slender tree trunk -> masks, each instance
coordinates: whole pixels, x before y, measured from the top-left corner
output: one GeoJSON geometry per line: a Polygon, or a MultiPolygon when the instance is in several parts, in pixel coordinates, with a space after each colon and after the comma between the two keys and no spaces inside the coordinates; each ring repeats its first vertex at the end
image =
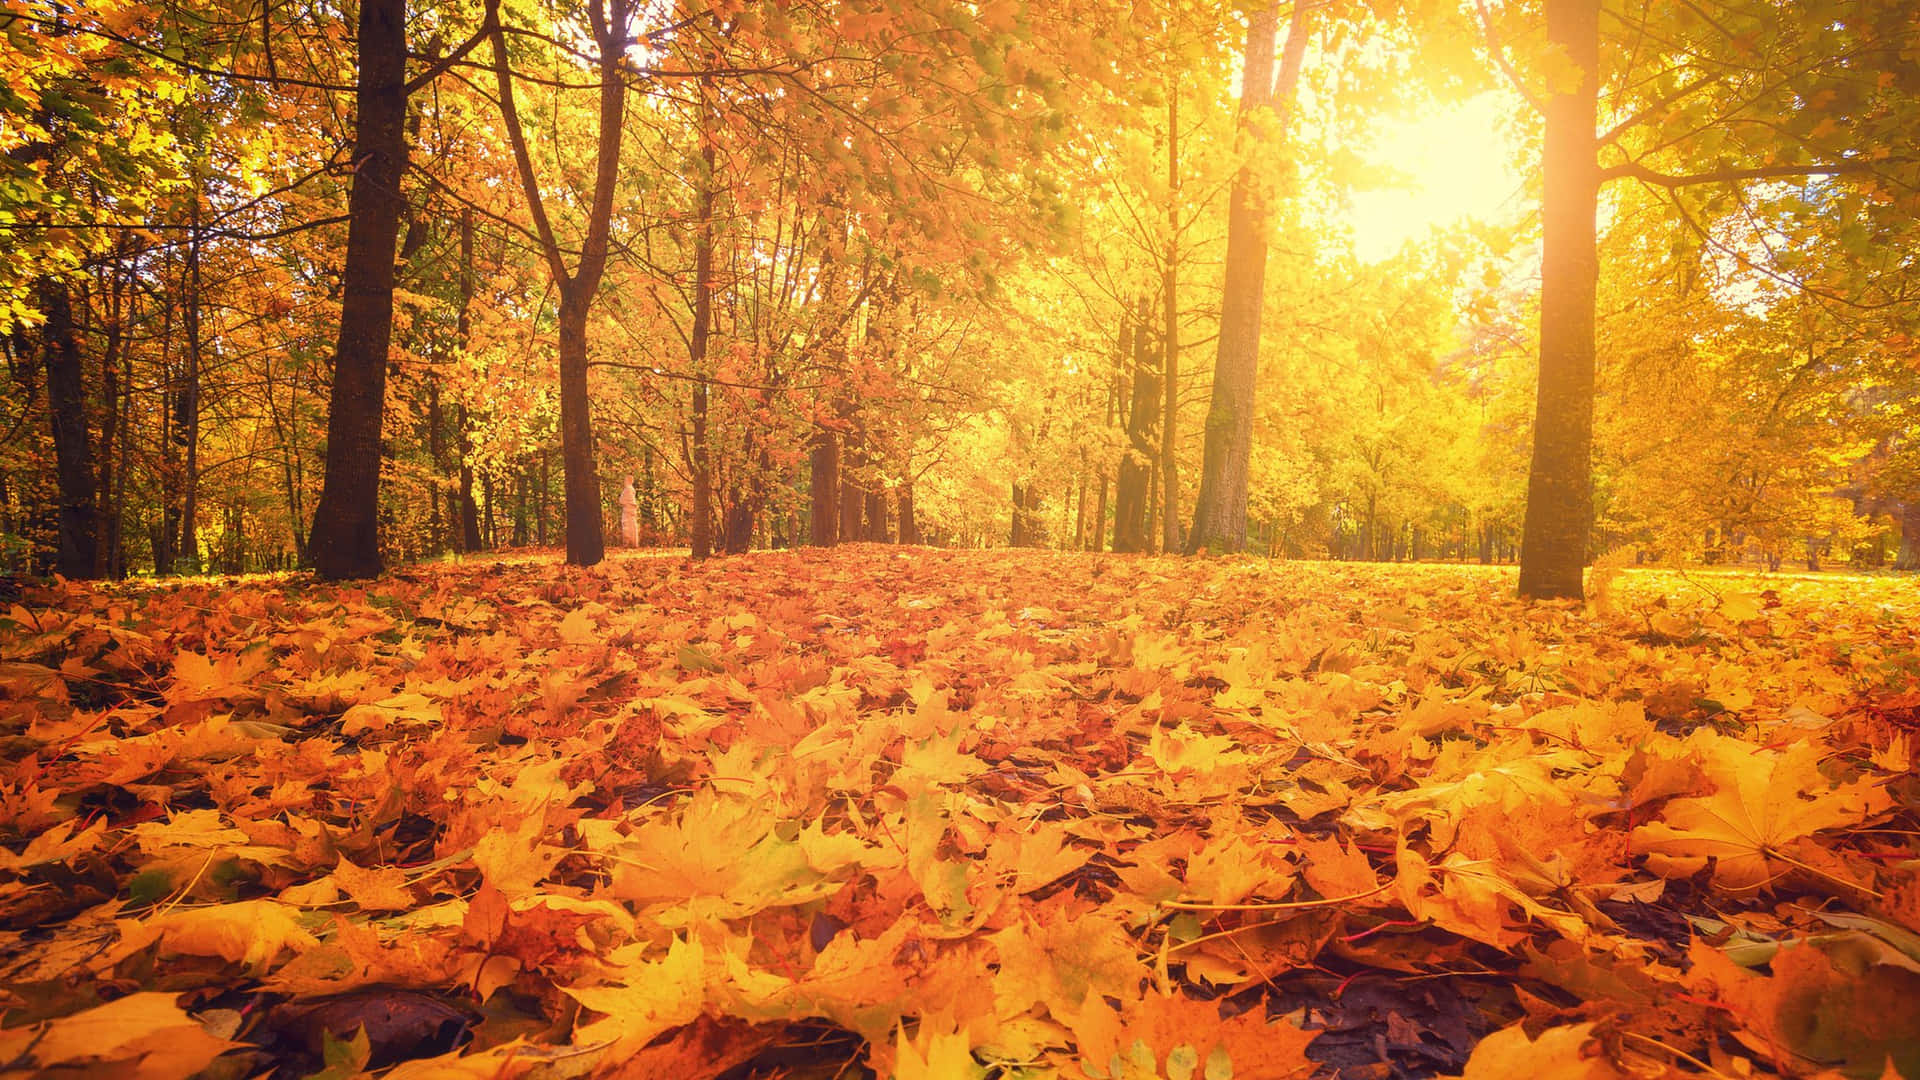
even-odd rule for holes
{"type": "Polygon", "coordinates": [[[692,323],[689,339],[689,368],[697,378],[693,385],[692,502],[693,514],[691,544],[693,559],[707,559],[713,554],[713,482],[709,424],[709,384],[705,373],[712,318],[715,176],[716,159],[711,127],[714,121],[707,98],[707,81],[701,80],[701,156],[703,169],[699,182],[692,323]]]}
{"type": "Polygon", "coordinates": [[[451,507],[453,499],[442,497],[449,494],[445,481],[448,471],[444,434],[444,417],[441,403],[438,373],[430,371],[427,376],[427,408],[426,425],[431,477],[429,489],[429,532],[431,549],[436,553],[452,546],[447,523],[451,516],[443,514],[443,506],[451,507]]]}
{"type": "MultiPolygon", "coordinates": [[[[453,515],[457,520],[456,550],[466,553],[482,550],[483,544],[474,487],[475,477],[471,460],[472,450],[471,415],[466,404],[459,404],[456,413],[455,449],[458,456],[458,487],[453,515]]],[[[460,227],[460,304],[457,315],[456,330],[460,348],[463,354],[469,349],[471,341],[471,307],[474,294],[473,225],[471,209],[463,208],[460,227]]]]}
{"type": "Polygon", "coordinates": [[[864,505],[864,488],[855,478],[867,462],[861,433],[854,428],[842,436],[841,464],[839,478],[838,535],[843,542],[854,542],[862,539],[862,512],[864,505]]]}
{"type": "Polygon", "coordinates": [[[361,0],[358,27],[357,115],[342,307],[332,382],[324,478],[307,552],[321,578],[331,580],[372,577],[382,570],[378,521],[384,391],[392,332],[396,242],[403,209],[400,181],[407,165],[405,0],[361,0]]]}
{"type": "Polygon", "coordinates": [[[96,553],[96,571],[101,577],[115,578],[123,577],[120,558],[121,505],[117,497],[121,491],[116,482],[116,442],[122,417],[119,376],[123,350],[127,292],[123,265],[129,238],[122,238],[115,261],[109,267],[101,363],[102,389],[102,418],[100,429],[98,485],[96,491],[96,518],[101,536],[96,553]]]}
{"type": "Polygon", "coordinates": [[[1076,488],[1073,499],[1074,514],[1072,526],[1073,532],[1073,550],[1082,551],[1087,550],[1087,496],[1089,485],[1089,480],[1083,455],[1081,468],[1076,478],[1076,488]]]}
{"type": "MultiPolygon", "coordinates": [[[[118,456],[111,499],[112,512],[109,521],[109,538],[113,575],[116,579],[126,577],[129,571],[124,534],[126,513],[128,479],[133,438],[123,435],[119,440],[118,456]]],[[[120,382],[122,389],[118,409],[123,419],[123,426],[131,424],[132,389],[134,385],[132,351],[123,349],[120,382]]],[[[289,520],[297,522],[297,517],[289,520]]]]}
{"type": "Polygon", "coordinates": [[[150,526],[150,542],[155,575],[165,575],[173,572],[179,521],[179,464],[173,412],[176,393],[174,382],[176,377],[172,355],[174,337],[174,305],[169,303],[162,306],[162,321],[159,348],[159,367],[164,376],[158,388],[159,415],[157,421],[159,448],[158,476],[159,502],[159,520],[150,526]]]}
{"type": "Polygon", "coordinates": [[[595,565],[605,556],[604,532],[587,381],[588,370],[586,324],[605,269],[624,122],[631,0],[588,0],[587,12],[599,54],[597,65],[599,104],[593,190],[576,268],[571,273],[547,212],[542,188],[532,162],[514,100],[513,79],[504,29],[495,21],[490,28],[498,102],[530,214],[560,300],[558,324],[558,357],[567,561],[576,565],[595,565]]]}
{"type": "Polygon", "coordinates": [[[1179,121],[1177,80],[1170,79],[1167,118],[1168,125],[1166,171],[1168,190],[1167,218],[1168,232],[1162,276],[1162,343],[1163,361],[1161,436],[1161,461],[1164,510],[1162,517],[1162,550],[1168,552],[1180,550],[1180,536],[1178,462],[1176,450],[1179,377],[1178,272],[1179,246],[1179,121]]]}
{"type": "Polygon", "coordinates": [[[1598,265],[1596,229],[1598,174],[1596,137],[1600,6],[1598,0],[1546,0],[1547,37],[1567,69],[1546,102],[1540,357],[1533,445],[1520,562],[1519,593],[1531,599],[1583,597],[1583,575],[1593,515],[1591,465],[1595,371],[1595,311],[1598,265]]]}
{"type": "Polygon", "coordinates": [[[1185,549],[1218,553],[1242,550],[1246,544],[1248,495],[1267,250],[1268,191],[1256,152],[1261,145],[1282,135],[1296,92],[1314,5],[1302,2],[1294,4],[1276,86],[1272,78],[1278,7],[1274,2],[1252,13],[1245,45],[1243,86],[1239,124],[1243,149],[1255,158],[1242,166],[1231,189],[1222,312],[1209,408],[1205,423],[1202,471],[1194,521],[1185,549]],[[1270,123],[1264,115],[1271,108],[1274,114],[1270,123]]]}
{"type": "Polygon", "coordinates": [[[707,559],[713,554],[712,533],[712,517],[713,489],[711,472],[709,467],[708,386],[705,379],[697,379],[692,386],[692,430],[691,445],[688,451],[692,473],[690,545],[693,559],[707,559]]]}
{"type": "Polygon", "coordinates": [[[84,377],[67,283],[47,276],[38,282],[40,306],[46,321],[42,327],[43,350],[59,499],[57,569],[67,578],[86,579],[97,576],[97,525],[93,452],[87,422],[84,377]]]}
{"type": "Polygon", "coordinates": [[[186,352],[186,370],[177,410],[183,446],[184,467],[181,524],[181,553],[190,572],[199,573],[202,569],[198,531],[199,509],[199,426],[204,347],[202,320],[204,300],[201,262],[202,236],[200,203],[197,191],[191,204],[189,241],[186,250],[187,295],[182,315],[186,352]]]}

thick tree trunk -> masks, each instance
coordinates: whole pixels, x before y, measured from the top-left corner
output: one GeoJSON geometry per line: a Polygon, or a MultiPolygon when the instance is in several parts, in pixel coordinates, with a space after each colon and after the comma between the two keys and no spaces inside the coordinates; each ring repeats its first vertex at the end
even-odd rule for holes
{"type": "Polygon", "coordinates": [[[481,530],[479,508],[475,493],[475,473],[470,460],[471,448],[470,417],[466,406],[460,406],[457,427],[457,441],[460,458],[458,477],[457,511],[459,520],[457,550],[466,553],[481,551],[485,546],[481,530]]]}
{"type": "Polygon", "coordinates": [[[597,564],[605,556],[601,498],[591,420],[591,405],[588,393],[586,324],[593,293],[575,283],[563,288],[558,322],[560,410],[562,444],[564,509],[566,525],[566,561],[583,567],[597,564]]]}
{"type": "MultiPolygon", "coordinates": [[[[1249,162],[1237,173],[1230,197],[1222,311],[1209,409],[1205,422],[1202,471],[1193,527],[1186,542],[1187,551],[1235,552],[1246,546],[1248,494],[1267,249],[1268,191],[1254,162],[1249,162]]],[[[1308,35],[1311,3],[1295,3],[1276,86],[1272,78],[1278,4],[1271,3],[1252,14],[1245,45],[1240,137],[1251,149],[1266,138],[1280,138],[1294,98],[1308,35]],[[1263,130],[1262,111],[1273,109],[1272,128],[1263,130]]]]}
{"type": "Polygon", "coordinates": [[[842,542],[853,542],[863,539],[862,520],[865,493],[863,484],[856,478],[867,462],[862,434],[857,430],[849,430],[842,438],[842,449],[838,483],[839,489],[838,534],[842,542]]]}
{"type": "Polygon", "coordinates": [[[98,543],[93,452],[87,422],[84,377],[67,283],[50,277],[38,282],[39,301],[45,320],[42,330],[43,350],[59,500],[57,570],[67,578],[86,579],[98,576],[98,543]]]}
{"type": "Polygon", "coordinates": [[[1540,356],[1533,446],[1520,562],[1519,593],[1528,598],[1580,598],[1593,515],[1591,461],[1595,372],[1595,311],[1598,264],[1596,230],[1598,175],[1596,138],[1600,3],[1596,0],[1546,0],[1547,37],[1568,69],[1546,103],[1540,356]]]}
{"type": "Polygon", "coordinates": [[[349,198],[349,220],[342,303],[330,401],[325,472],[308,548],[309,557],[322,579],[337,580],[375,576],[382,570],[378,517],[384,389],[392,331],[396,241],[404,204],[399,184],[406,167],[405,0],[361,0],[358,25],[358,70],[354,160],[356,165],[349,198]]]}
{"type": "Polygon", "coordinates": [[[898,511],[897,543],[905,545],[916,545],[923,542],[918,530],[914,504],[914,488],[911,479],[902,482],[897,489],[896,495],[898,511]]]}
{"type": "Polygon", "coordinates": [[[1920,498],[1902,503],[1900,516],[1901,528],[1901,540],[1894,568],[1908,571],[1920,569],[1920,498]]]}
{"type": "Polygon", "coordinates": [[[838,543],[840,447],[837,432],[823,428],[816,432],[810,455],[810,543],[815,546],[830,547],[838,543]]]}
{"type": "Polygon", "coordinates": [[[1142,324],[1131,322],[1122,331],[1121,349],[1125,353],[1131,343],[1132,382],[1127,430],[1127,450],[1118,469],[1113,551],[1124,553],[1148,551],[1149,495],[1154,447],[1150,439],[1154,413],[1159,403],[1159,384],[1153,367],[1147,335],[1142,324]]]}

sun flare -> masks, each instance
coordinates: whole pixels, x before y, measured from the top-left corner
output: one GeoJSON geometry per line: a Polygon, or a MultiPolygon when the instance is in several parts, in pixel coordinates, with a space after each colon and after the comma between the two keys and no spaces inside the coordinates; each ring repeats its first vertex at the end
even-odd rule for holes
{"type": "Polygon", "coordinates": [[[1460,102],[1436,106],[1416,116],[1397,115],[1383,118],[1373,127],[1371,143],[1359,151],[1370,167],[1366,178],[1349,195],[1349,220],[1356,255],[1366,262],[1380,262],[1433,231],[1471,219],[1492,225],[1512,221],[1527,210],[1526,181],[1516,164],[1518,146],[1505,118],[1511,104],[1501,95],[1489,91],[1460,102]]]}

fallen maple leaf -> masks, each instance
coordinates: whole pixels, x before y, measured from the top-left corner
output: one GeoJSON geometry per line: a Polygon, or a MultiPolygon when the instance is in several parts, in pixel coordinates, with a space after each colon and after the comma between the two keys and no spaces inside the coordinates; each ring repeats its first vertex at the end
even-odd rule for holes
{"type": "Polygon", "coordinates": [[[1784,853],[1788,843],[1824,830],[1859,824],[1891,806],[1891,799],[1881,785],[1866,779],[1835,785],[1819,772],[1822,749],[1810,743],[1800,742],[1783,753],[1758,750],[1734,740],[1715,738],[1709,745],[1704,768],[1719,787],[1711,797],[1672,799],[1661,812],[1661,820],[1633,830],[1633,851],[1650,855],[1649,868],[1667,877],[1690,876],[1709,858],[1715,859],[1714,884],[1733,893],[1753,893],[1772,882],[1784,868],[1803,865],[1784,853]]]}
{"type": "Polygon", "coordinates": [[[1584,1023],[1546,1029],[1536,1038],[1530,1038],[1522,1025],[1516,1025],[1488,1034],[1475,1047],[1459,1080],[1512,1080],[1517,1077],[1534,1077],[1543,1080],[1626,1080],[1627,1075],[1593,1046],[1595,1024],[1584,1023]]]}
{"type": "Polygon", "coordinates": [[[30,1026],[0,1031],[0,1060],[9,1072],[29,1066],[52,1072],[56,1067],[99,1066],[102,1071],[96,1074],[147,1080],[171,1080],[194,1075],[235,1044],[212,1035],[175,1003],[175,994],[155,992],[134,993],[80,1013],[30,1026]]]}
{"type": "Polygon", "coordinates": [[[119,920],[123,938],[115,950],[116,955],[125,956],[157,941],[162,955],[182,954],[216,957],[240,964],[258,975],[284,950],[316,946],[319,940],[298,921],[297,908],[271,900],[259,899],[163,912],[143,921],[119,920]]]}

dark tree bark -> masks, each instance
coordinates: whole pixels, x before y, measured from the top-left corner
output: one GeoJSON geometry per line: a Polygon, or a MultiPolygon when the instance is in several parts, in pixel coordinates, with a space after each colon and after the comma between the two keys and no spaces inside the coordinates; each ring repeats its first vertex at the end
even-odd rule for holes
{"type": "Polygon", "coordinates": [[[697,377],[693,385],[693,434],[690,467],[692,478],[692,558],[705,559],[713,555],[713,485],[711,440],[708,417],[710,388],[707,380],[706,365],[712,318],[715,176],[716,157],[712,134],[711,106],[706,100],[707,83],[702,79],[701,152],[703,171],[699,179],[698,210],[695,243],[694,294],[692,300],[692,323],[689,338],[689,369],[697,377]]]}
{"type": "Polygon", "coordinates": [[[308,555],[322,579],[338,580],[376,576],[383,568],[378,527],[378,506],[385,382],[392,334],[396,243],[404,205],[399,183],[408,163],[405,130],[407,108],[405,0],[361,0],[358,27],[357,116],[342,304],[331,391],[324,479],[308,547],[308,555]]]}
{"type": "Polygon", "coordinates": [[[42,340],[57,486],[59,496],[57,570],[70,579],[89,579],[98,575],[98,541],[92,441],[87,422],[84,378],[68,284],[48,276],[38,282],[39,303],[44,317],[42,340]]]}
{"type": "Polygon", "coordinates": [[[922,543],[922,539],[918,531],[914,505],[914,489],[912,480],[908,479],[902,482],[897,489],[896,495],[898,519],[897,540],[898,544],[915,545],[922,543]]]}
{"type": "MultiPolygon", "coordinates": [[[[1239,170],[1230,194],[1224,290],[1211,396],[1205,424],[1201,482],[1186,551],[1233,552],[1246,547],[1247,507],[1267,250],[1268,205],[1256,167],[1250,163],[1239,170]]],[[[1278,5],[1273,2],[1252,14],[1245,45],[1243,90],[1239,116],[1241,139],[1251,142],[1280,135],[1295,95],[1315,4],[1295,3],[1276,85],[1273,72],[1278,5]],[[1272,129],[1263,131],[1261,112],[1273,109],[1272,129]]]]}
{"type": "Polygon", "coordinates": [[[190,232],[185,257],[186,296],[182,311],[186,364],[177,405],[178,433],[182,442],[183,460],[180,542],[180,552],[187,572],[200,573],[202,566],[198,537],[199,509],[199,428],[204,348],[202,317],[204,298],[201,265],[202,235],[200,202],[196,191],[190,207],[190,232]]]}
{"type": "Polygon", "coordinates": [[[597,77],[600,94],[592,196],[577,264],[571,273],[546,211],[543,195],[514,102],[513,79],[504,31],[494,20],[490,34],[500,109],[537,236],[560,297],[558,325],[558,356],[567,562],[576,565],[596,565],[604,556],[604,534],[588,385],[586,324],[605,269],[623,129],[626,88],[625,68],[633,0],[589,0],[587,8],[592,34],[598,48],[597,77]]]}
{"type": "Polygon", "coordinates": [[[122,552],[123,502],[124,488],[117,473],[116,444],[123,417],[120,371],[125,358],[125,335],[129,292],[124,263],[132,243],[130,234],[120,241],[115,259],[108,267],[101,364],[103,410],[100,430],[96,520],[100,539],[96,553],[96,570],[101,576],[116,579],[124,577],[124,560],[122,552]]]}
{"type": "Polygon", "coordinates": [[[1545,103],[1542,293],[1539,371],[1533,445],[1520,563],[1519,593],[1527,598],[1581,598],[1593,515],[1591,467],[1595,373],[1595,308],[1598,270],[1596,216],[1599,181],[1596,132],[1600,33],[1598,0],[1546,0],[1547,39],[1570,68],[1545,103]]]}
{"type": "Polygon", "coordinates": [[[856,477],[867,463],[862,434],[855,428],[843,435],[839,476],[838,534],[842,542],[854,542],[864,539],[862,528],[862,516],[865,495],[864,486],[856,477]]]}
{"type": "MultiPolygon", "coordinates": [[[[1159,404],[1159,381],[1151,359],[1150,345],[1143,324],[1130,320],[1122,330],[1121,349],[1123,353],[1131,351],[1132,381],[1127,431],[1128,447],[1118,469],[1113,550],[1122,554],[1148,551],[1149,504],[1154,448],[1151,438],[1154,414],[1159,404]]],[[[1142,300],[1140,313],[1145,314],[1146,306],[1142,300]]]]}
{"type": "MultiPolygon", "coordinates": [[[[474,493],[474,473],[471,462],[471,420],[467,405],[461,404],[456,413],[455,450],[458,456],[458,487],[453,515],[457,520],[454,549],[463,553],[479,551],[483,547],[477,502],[474,493]]],[[[463,208],[460,229],[460,300],[456,328],[460,349],[467,350],[471,339],[471,306],[474,293],[473,244],[473,225],[471,211],[463,208]]]]}
{"type": "Polygon", "coordinates": [[[838,543],[840,443],[836,432],[823,428],[816,431],[810,455],[810,543],[815,546],[830,547],[838,543]]]}

